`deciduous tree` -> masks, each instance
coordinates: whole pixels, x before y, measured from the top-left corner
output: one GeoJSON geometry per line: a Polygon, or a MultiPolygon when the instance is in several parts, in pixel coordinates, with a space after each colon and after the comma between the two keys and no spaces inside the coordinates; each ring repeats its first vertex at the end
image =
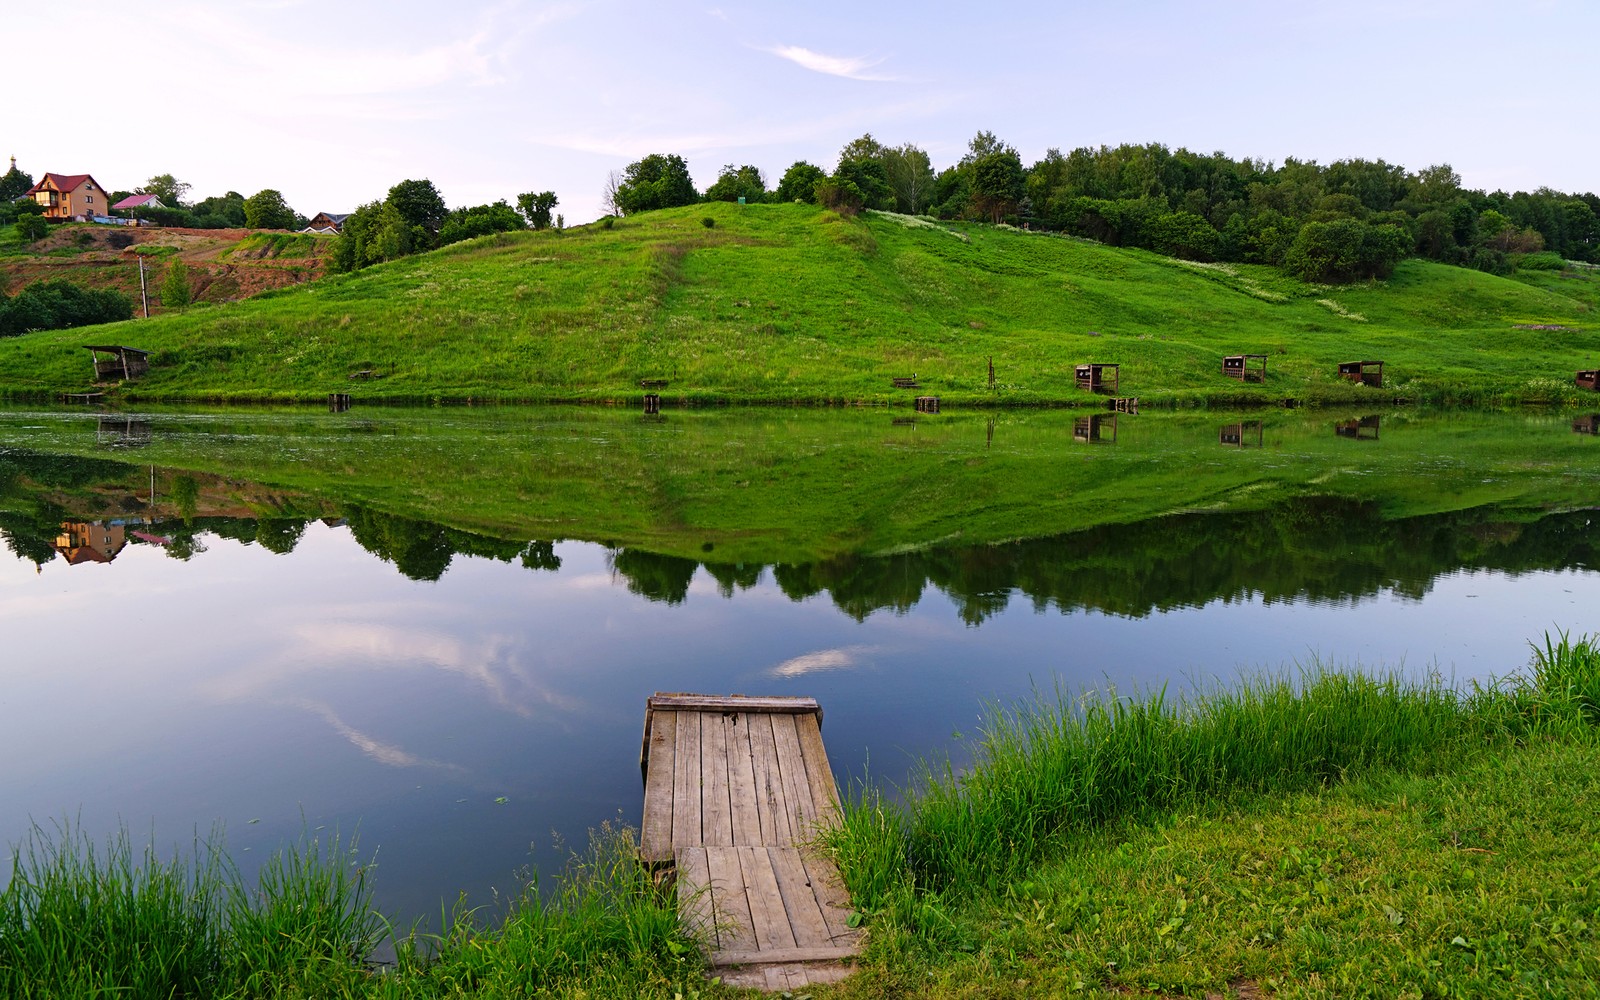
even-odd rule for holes
{"type": "Polygon", "coordinates": [[[794,163],[786,170],[773,194],[773,200],[781,202],[790,202],[799,201],[812,204],[816,204],[816,184],[827,176],[821,168],[802,160],[794,163]]]}
{"type": "Polygon", "coordinates": [[[550,228],[553,210],[558,203],[558,199],[555,193],[551,191],[543,192],[528,192],[517,195],[517,206],[533,229],[540,230],[550,228]]]}
{"type": "Polygon", "coordinates": [[[293,228],[296,216],[292,208],[288,206],[280,192],[274,189],[263,189],[245,200],[242,206],[247,227],[255,229],[288,229],[293,228]]]}
{"type": "Polygon", "coordinates": [[[188,268],[182,260],[173,259],[167,268],[160,289],[161,305],[168,309],[182,309],[193,301],[188,268]]]}
{"type": "Polygon", "coordinates": [[[169,173],[154,175],[146,181],[145,185],[136,191],[140,194],[154,194],[167,206],[173,208],[184,207],[186,198],[192,186],[188,183],[180,181],[169,173]]]}
{"type": "Polygon", "coordinates": [[[682,157],[675,154],[652,154],[627,166],[616,193],[616,205],[625,214],[693,204],[699,201],[699,196],[695,189],[686,164],[682,157]]]}

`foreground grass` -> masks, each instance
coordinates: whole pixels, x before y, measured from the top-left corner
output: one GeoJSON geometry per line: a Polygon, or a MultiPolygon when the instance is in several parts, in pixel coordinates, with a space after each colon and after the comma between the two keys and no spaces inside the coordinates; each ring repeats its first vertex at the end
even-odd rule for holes
{"type": "Polygon", "coordinates": [[[365,399],[638,400],[641,378],[666,378],[668,401],[908,402],[919,391],[955,404],[1091,403],[1072,383],[1072,365],[1086,361],[1121,363],[1121,393],[1157,403],[1387,400],[1393,397],[1460,402],[1575,402],[1572,376],[1600,346],[1593,319],[1594,277],[1584,272],[1534,285],[1422,261],[1406,261],[1389,282],[1339,288],[1302,284],[1265,267],[1202,265],[1045,234],[966,224],[932,225],[885,213],[849,219],[802,205],[717,205],[656,212],[563,232],[502,234],[244,301],[84,331],[44,332],[0,342],[0,392],[16,395],[83,391],[90,371],[82,343],[123,343],[153,351],[151,374],[123,391],[145,399],[305,400],[346,391],[365,399]],[[1337,362],[1371,358],[1386,360],[1386,389],[1374,394],[1336,379],[1337,362]],[[1219,374],[1223,354],[1270,354],[1266,384],[1245,386],[1219,374]],[[892,377],[918,375],[922,389],[893,391],[892,377]],[[382,377],[350,382],[362,370],[382,377]]]}
{"type": "MultiPolygon", "coordinates": [[[[831,844],[873,933],[858,976],[823,993],[843,997],[1127,996],[1438,997],[1594,996],[1600,974],[1600,644],[1561,635],[1536,648],[1532,676],[1461,695],[1436,686],[1322,673],[1298,687],[1273,680],[1177,706],[1156,698],[1072,702],[1000,717],[963,773],[932,771],[899,805],[869,794],[852,803],[831,844]]],[[[369,907],[365,872],[349,849],[303,845],[279,856],[250,888],[209,848],[170,863],[115,839],[103,854],[70,833],[36,837],[15,854],[11,881],[0,894],[0,996],[297,997],[725,996],[733,991],[702,979],[694,948],[639,864],[627,832],[604,830],[546,895],[531,885],[498,924],[458,910],[435,937],[390,927],[369,907]],[[381,936],[389,939],[397,960],[383,971],[364,964],[381,936]]]]}
{"type": "Polygon", "coordinates": [[[1593,996],[1600,981],[1600,768],[1600,644],[1561,636],[1536,648],[1533,677],[1459,696],[1441,687],[1323,673],[1300,686],[1273,680],[1185,704],[1107,698],[1028,709],[999,717],[963,772],[930,770],[899,805],[870,792],[855,800],[833,842],[857,905],[876,913],[872,964],[845,995],[1120,995],[1129,991],[1187,995],[1370,996],[1593,996]]]}

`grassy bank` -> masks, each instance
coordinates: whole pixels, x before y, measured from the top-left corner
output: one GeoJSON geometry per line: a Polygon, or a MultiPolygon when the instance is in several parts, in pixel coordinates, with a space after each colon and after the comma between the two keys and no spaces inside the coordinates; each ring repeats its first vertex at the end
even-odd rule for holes
{"type": "MultiPolygon", "coordinates": [[[[1296,686],[1271,680],[1175,706],[1159,698],[1083,700],[998,716],[963,774],[935,770],[897,803],[871,794],[855,800],[832,844],[872,933],[859,975],[828,992],[838,997],[1147,996],[1415,997],[1592,995],[1600,975],[1600,739],[1600,645],[1563,636],[1539,647],[1531,676],[1461,694],[1436,686],[1323,672],[1296,686]]],[[[638,864],[628,832],[604,829],[543,896],[530,884],[505,915],[450,914],[434,937],[391,926],[368,905],[369,869],[348,845],[310,843],[285,851],[248,887],[208,843],[171,860],[135,851],[124,837],[99,850],[67,830],[22,845],[0,899],[0,992],[7,996],[286,997],[726,996],[733,992],[701,978],[695,950],[638,864]],[[380,968],[363,962],[385,938],[396,960],[380,968]]]]}
{"type": "Polygon", "coordinates": [[[868,789],[849,806],[845,825],[832,839],[856,905],[877,915],[873,968],[846,995],[1124,994],[1331,996],[1591,996],[1600,971],[1595,944],[1600,934],[1600,742],[1600,643],[1564,636],[1536,648],[1532,676],[1462,694],[1437,686],[1322,672],[1297,683],[1273,679],[1171,705],[1163,697],[1062,700],[995,716],[965,770],[931,769],[897,802],[868,789]]]}
{"type": "Polygon", "coordinates": [[[1072,386],[1072,365],[1086,360],[1122,364],[1121,393],[1152,403],[1353,402],[1397,396],[1426,401],[1544,402],[1575,398],[1571,373],[1594,365],[1593,276],[1585,271],[1535,285],[1420,261],[1406,261],[1389,282],[1335,288],[1302,284],[1263,267],[1197,264],[1039,233],[875,214],[849,220],[805,206],[716,204],[630,216],[611,227],[501,235],[239,302],[84,331],[37,333],[0,343],[0,391],[14,395],[83,391],[89,368],[84,342],[124,343],[153,351],[154,371],[122,393],[148,399],[305,400],[345,390],[367,399],[637,400],[642,378],[667,379],[667,401],[908,403],[919,392],[967,405],[1089,404],[1093,398],[1072,386]],[[1386,388],[1374,394],[1336,379],[1337,362],[1367,358],[1386,360],[1386,388]],[[1244,385],[1220,375],[1220,356],[1246,352],[1270,355],[1265,385],[1244,385]],[[921,389],[895,391],[890,379],[913,374],[921,389]],[[380,377],[352,382],[350,373],[371,371],[380,377]]]}

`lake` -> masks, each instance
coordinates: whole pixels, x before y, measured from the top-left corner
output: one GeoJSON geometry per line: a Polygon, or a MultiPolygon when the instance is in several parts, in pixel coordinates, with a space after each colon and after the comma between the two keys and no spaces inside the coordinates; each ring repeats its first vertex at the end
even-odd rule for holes
{"type": "Polygon", "coordinates": [[[1587,413],[1310,412],[1093,414],[1054,411],[915,415],[878,409],[671,411],[661,416],[578,408],[356,408],[342,414],[299,409],[0,410],[0,841],[66,821],[99,838],[120,825],[171,850],[219,826],[242,869],[294,836],[358,833],[363,854],[376,856],[379,907],[407,919],[436,913],[460,893],[488,907],[531,868],[549,872],[602,821],[637,823],[643,798],[638,757],[645,699],[653,691],[813,695],[825,706],[824,737],[840,780],[902,784],[915,759],[963,755],[989,708],[1059,689],[1182,690],[1320,663],[1479,683],[1524,667],[1530,641],[1554,629],[1594,631],[1600,598],[1600,420],[1587,413]]]}

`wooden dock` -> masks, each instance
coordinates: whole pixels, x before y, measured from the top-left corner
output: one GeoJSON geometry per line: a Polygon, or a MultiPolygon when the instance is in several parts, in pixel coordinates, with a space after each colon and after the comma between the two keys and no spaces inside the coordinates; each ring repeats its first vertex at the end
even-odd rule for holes
{"type": "Polygon", "coordinates": [[[834,863],[808,847],[818,829],[837,820],[839,799],[820,733],[822,712],[815,699],[657,694],[648,700],[641,760],[645,789],[641,847],[646,863],[674,870],[681,916],[704,943],[714,973],[730,984],[780,991],[841,979],[853,970],[848,961],[859,952],[862,932],[849,926],[851,907],[834,863]]]}

